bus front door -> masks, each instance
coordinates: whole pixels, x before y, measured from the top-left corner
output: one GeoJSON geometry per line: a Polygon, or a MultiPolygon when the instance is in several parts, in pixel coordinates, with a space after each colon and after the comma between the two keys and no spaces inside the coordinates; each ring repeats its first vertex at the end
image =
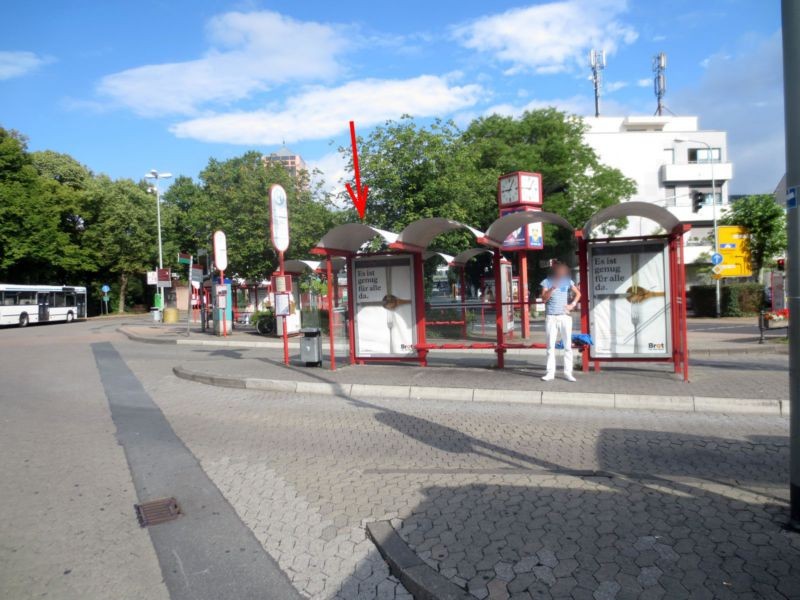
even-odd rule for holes
{"type": "Polygon", "coordinates": [[[38,293],[38,322],[45,322],[49,321],[49,293],[38,293]]]}

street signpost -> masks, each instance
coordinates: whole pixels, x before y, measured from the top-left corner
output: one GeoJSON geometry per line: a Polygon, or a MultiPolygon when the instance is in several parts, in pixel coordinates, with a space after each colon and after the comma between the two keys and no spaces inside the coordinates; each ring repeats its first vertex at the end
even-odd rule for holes
{"type": "MultiPolygon", "coordinates": [[[[216,267],[220,272],[220,282],[226,290],[226,300],[227,298],[227,288],[225,283],[224,272],[228,265],[226,236],[223,231],[219,230],[213,233],[213,240],[214,260],[216,267]]],[[[223,337],[227,337],[227,307],[225,307],[222,312],[223,337]]],[[[217,314],[214,319],[218,318],[217,314]]]]}
{"type": "Polygon", "coordinates": [[[178,253],[178,263],[187,265],[188,269],[187,294],[188,298],[187,303],[188,303],[187,312],[187,337],[190,336],[190,327],[192,311],[192,283],[193,271],[192,267],[193,263],[193,257],[191,254],[183,253],[178,253]]]}
{"type": "MultiPolygon", "coordinates": [[[[277,184],[272,184],[269,189],[270,217],[271,236],[273,245],[278,252],[279,260],[279,276],[284,276],[284,254],[289,245],[289,229],[287,196],[283,187],[277,184]]],[[[289,365],[287,322],[287,316],[282,316],[282,333],[284,349],[284,364],[289,365]]],[[[278,297],[276,293],[275,298],[277,304],[278,297]]]]}
{"type": "Polygon", "coordinates": [[[723,261],[723,256],[719,253],[717,252],[712,255],[711,259],[712,265],[716,266],[721,264],[723,261]]]}
{"type": "Polygon", "coordinates": [[[790,484],[790,527],[800,531],[800,318],[800,269],[800,213],[797,206],[797,188],[800,184],[800,34],[800,3],[793,0],[782,0],[783,89],[784,93],[787,202],[787,226],[788,234],[787,273],[790,318],[789,325],[789,362],[790,424],[789,428],[790,450],[789,478],[790,484]]]}
{"type": "Polygon", "coordinates": [[[102,301],[103,301],[105,309],[105,314],[108,315],[109,313],[108,303],[109,301],[109,297],[108,292],[109,294],[111,287],[106,284],[101,285],[101,290],[103,293],[102,301]]]}

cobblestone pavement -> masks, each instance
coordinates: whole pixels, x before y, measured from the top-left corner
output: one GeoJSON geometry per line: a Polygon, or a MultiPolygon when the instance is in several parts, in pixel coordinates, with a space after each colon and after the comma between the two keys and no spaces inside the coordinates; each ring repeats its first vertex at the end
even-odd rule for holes
{"type": "Polygon", "coordinates": [[[497,599],[561,598],[800,598],[800,536],[782,529],[787,513],[788,422],[785,418],[595,410],[453,402],[394,400],[357,401],[343,398],[277,394],[209,387],[175,379],[168,370],[181,357],[172,349],[116,341],[117,347],[202,466],[245,522],[303,593],[314,599],[408,598],[363,533],[365,521],[389,519],[418,556],[476,598],[497,599]]]}

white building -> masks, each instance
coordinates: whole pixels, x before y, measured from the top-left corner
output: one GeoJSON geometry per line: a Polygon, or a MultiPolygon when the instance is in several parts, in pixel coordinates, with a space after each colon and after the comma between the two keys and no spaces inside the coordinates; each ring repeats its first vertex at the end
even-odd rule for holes
{"type": "MultiPolygon", "coordinates": [[[[597,153],[602,163],[616,168],[636,182],[637,192],[630,200],[653,202],[666,207],[682,221],[691,223],[692,229],[686,240],[686,264],[695,263],[700,255],[714,251],[708,240],[713,233],[712,178],[714,182],[718,218],[728,209],[728,188],[733,172],[732,164],[728,160],[726,131],[699,130],[697,117],[669,116],[630,116],[626,117],[588,117],[584,119],[588,129],[584,139],[597,153]],[[696,213],[693,208],[693,194],[696,190],[706,195],[705,203],[696,213]]],[[[626,234],[631,235],[655,233],[656,226],[651,222],[637,218],[630,221],[626,234]]]]}

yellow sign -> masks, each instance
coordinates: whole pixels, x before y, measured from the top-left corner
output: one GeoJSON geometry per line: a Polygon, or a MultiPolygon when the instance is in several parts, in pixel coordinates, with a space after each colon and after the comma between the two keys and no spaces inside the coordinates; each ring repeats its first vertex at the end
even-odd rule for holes
{"type": "Polygon", "coordinates": [[[748,277],[752,276],[751,259],[748,242],[750,232],[747,228],[739,226],[718,226],[718,251],[724,259],[715,269],[715,278],[734,277],[748,277]]]}

